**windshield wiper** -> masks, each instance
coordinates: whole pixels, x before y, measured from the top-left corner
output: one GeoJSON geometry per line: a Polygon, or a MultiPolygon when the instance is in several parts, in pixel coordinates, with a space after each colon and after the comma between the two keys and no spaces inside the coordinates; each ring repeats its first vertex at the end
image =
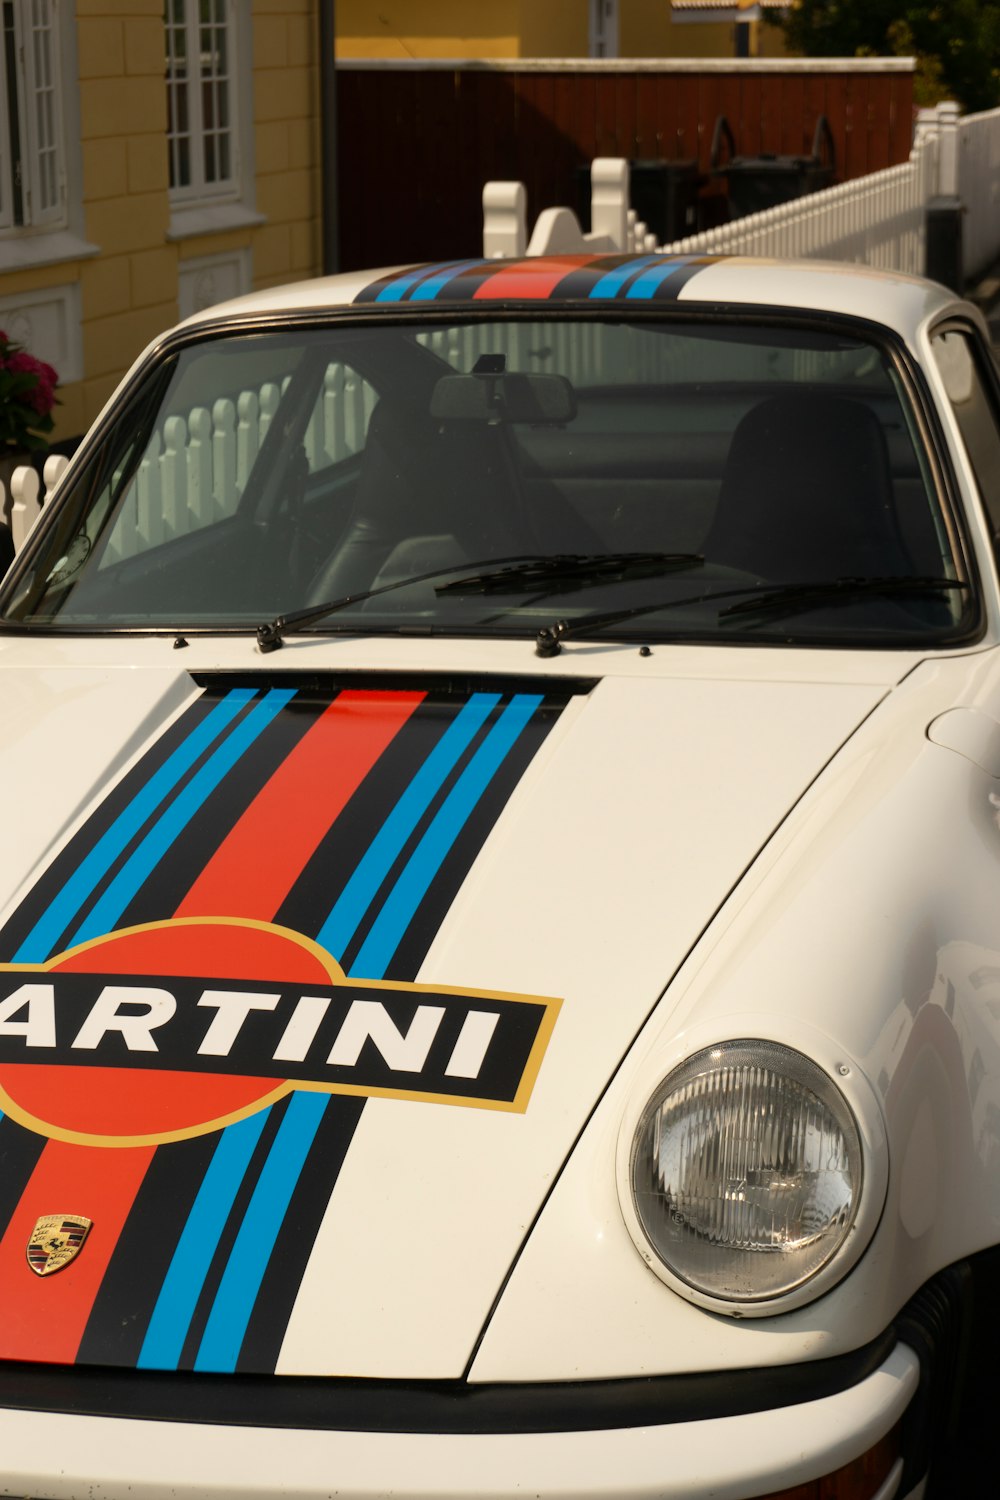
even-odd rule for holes
{"type": "Polygon", "coordinates": [[[795,611],[803,605],[809,608],[850,602],[860,596],[919,596],[953,590],[967,590],[970,584],[947,577],[923,576],[892,576],[842,577],[835,580],[771,585],[762,587],[751,597],[728,606],[719,612],[719,619],[745,614],[778,614],[795,611]]]}
{"type": "Polygon", "coordinates": [[[796,607],[800,603],[840,602],[868,593],[897,594],[925,594],[945,590],[968,590],[970,583],[947,578],[918,577],[904,578],[895,576],[887,578],[843,579],[822,583],[765,586],[763,595],[759,585],[721,590],[707,590],[693,595],[620,609],[612,612],[589,614],[572,620],[560,619],[538,631],[535,640],[536,655],[551,658],[559,653],[563,641],[571,637],[599,630],[650,614],[681,607],[736,597],[742,601],[719,612],[718,619],[740,612],[752,613],[759,609],[776,611],[796,607]],[[755,597],[745,598],[751,592],[755,597]]]}
{"type": "Polygon", "coordinates": [[[506,557],[471,560],[434,569],[427,572],[398,579],[384,585],[283,614],[258,626],[256,632],[257,648],[265,654],[280,648],[285,635],[297,628],[305,628],[329,615],[376,597],[414,585],[457,573],[463,573],[472,568],[486,569],[489,564],[499,567],[522,565],[534,565],[548,561],[546,557],[533,554],[517,554],[506,557]]]}
{"type": "Polygon", "coordinates": [[[596,581],[663,576],[668,573],[702,565],[705,559],[702,554],[630,551],[611,553],[573,553],[544,555],[522,562],[494,568],[436,586],[435,594],[505,592],[511,587],[526,586],[530,588],[533,584],[564,585],[570,588],[584,587],[596,581]]]}

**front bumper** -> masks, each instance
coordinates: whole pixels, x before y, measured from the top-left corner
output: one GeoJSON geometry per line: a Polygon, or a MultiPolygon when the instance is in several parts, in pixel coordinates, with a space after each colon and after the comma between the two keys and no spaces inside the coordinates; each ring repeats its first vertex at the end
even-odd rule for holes
{"type": "MultiPolygon", "coordinates": [[[[664,1424],[577,1431],[450,1433],[282,1429],[0,1408],[0,1493],[58,1500],[141,1500],[238,1496],[317,1500],[336,1494],[339,1500],[453,1500],[475,1494],[478,1500],[523,1500],[525,1494],[551,1500],[609,1497],[623,1500],[749,1500],[835,1472],[876,1445],[900,1420],[919,1386],[919,1357],[900,1341],[874,1371],[849,1388],[811,1401],[736,1415],[664,1424]]],[[[872,1496],[887,1500],[899,1492],[902,1465],[898,1462],[872,1496]]]]}

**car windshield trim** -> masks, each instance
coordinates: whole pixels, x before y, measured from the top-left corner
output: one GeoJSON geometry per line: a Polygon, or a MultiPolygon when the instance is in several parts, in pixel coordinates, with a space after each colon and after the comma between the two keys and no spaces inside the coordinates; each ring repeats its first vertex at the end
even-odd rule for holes
{"type": "MultiPolygon", "coordinates": [[[[618,621],[657,615],[664,602],[649,595],[656,576],[696,566],[706,573],[699,603],[743,586],[787,590],[796,570],[737,556],[713,513],[725,508],[727,451],[753,407],[770,402],[783,412],[819,398],[833,411],[875,413],[892,451],[893,483],[907,486],[906,512],[928,510],[917,566],[874,555],[884,566],[842,569],[842,576],[909,576],[916,590],[933,577],[969,578],[964,609],[928,611],[922,628],[894,634],[886,613],[870,612],[871,631],[829,623],[829,645],[912,646],[917,634],[931,647],[968,639],[976,592],[961,523],[957,525],[919,374],[893,335],[857,319],[741,308],[643,313],[535,306],[497,312],[401,309],[398,317],[337,314],[204,325],[186,340],[164,341],[150,368],[156,386],[140,385],[130,401],[133,456],[115,461],[122,420],[73,468],[47,527],[39,527],[12,570],[0,626],[78,633],[261,633],[262,639],[395,595],[391,608],[371,608],[352,633],[535,636],[548,625],[539,610],[548,591],[589,593],[587,616],[618,621]],[[238,504],[199,529],[190,522],[191,491],[162,537],[150,540],[133,516],[145,470],[177,451],[167,427],[195,405],[205,413],[239,403],[206,387],[197,370],[235,370],[252,356],[263,373],[268,349],[276,350],[277,405],[258,450],[268,467],[241,485],[238,504]],[[329,462],[316,447],[312,400],[343,400],[326,346],[353,363],[349,384],[366,392],[354,443],[329,462]],[[425,484],[418,505],[400,505],[365,533],[351,519],[359,487],[371,489],[379,446],[383,471],[425,484]],[[472,548],[458,532],[503,495],[507,518],[489,546],[472,548]],[[462,490],[452,493],[438,468],[449,444],[461,458],[462,490]],[[538,516],[552,534],[528,537],[521,520],[538,516]],[[326,521],[325,485],[348,525],[326,521]],[[431,398],[442,376],[450,382],[448,403],[431,398]],[[333,559],[319,569],[302,559],[308,550],[333,559]],[[493,393],[483,404],[472,399],[481,378],[493,393]],[[367,546],[373,558],[365,576],[355,565],[367,546]],[[937,567],[925,543],[937,527],[937,567]],[[161,398],[161,418],[149,418],[151,396],[161,398]],[[603,365],[586,365],[604,339],[603,365]],[[249,563],[238,559],[252,540],[258,553],[249,563]],[[302,609],[279,607],[299,590],[302,609]]],[[[750,606],[714,618],[715,639],[744,639],[750,606]]],[[[703,639],[706,623],[692,619],[668,636],[703,639]]],[[[223,429],[198,440],[224,446],[223,429]]],[[[781,537],[782,526],[766,525],[757,534],[781,537]]],[[[814,474],[801,492],[813,504],[814,474]]],[[[846,484],[836,504],[851,503],[846,484]]]]}

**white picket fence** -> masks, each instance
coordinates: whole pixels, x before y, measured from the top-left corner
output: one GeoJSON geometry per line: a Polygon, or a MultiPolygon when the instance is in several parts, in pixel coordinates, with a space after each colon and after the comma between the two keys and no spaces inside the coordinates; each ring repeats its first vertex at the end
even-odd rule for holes
{"type": "MultiPolygon", "coordinates": [[[[947,102],[920,114],[909,161],[667,244],[659,244],[629,206],[628,163],[615,159],[596,159],[592,165],[593,222],[603,241],[618,250],[702,255],[741,254],[785,258],[830,258],[920,274],[926,269],[926,211],[933,198],[960,199],[963,205],[963,267],[967,278],[979,275],[1000,254],[1000,109],[961,119],[956,104],[947,102]]],[[[523,190],[519,183],[488,183],[483,194],[485,256],[567,253],[593,248],[594,236],[584,236],[574,214],[568,208],[547,209],[540,215],[529,240],[523,190]]]]}
{"type": "Polygon", "coordinates": [[[1000,247],[1000,109],[964,117],[959,121],[956,170],[958,196],[964,205],[963,226],[963,268],[967,279],[979,276],[996,261],[1000,247]]]}
{"type": "MultiPolygon", "coordinates": [[[[185,415],[173,414],[154,432],[120,505],[104,554],[109,563],[134,555],[151,546],[191,532],[234,513],[258,453],[272,423],[288,378],[215,401],[211,408],[199,405],[185,415]]],[[[374,390],[343,364],[330,363],[302,440],[310,473],[357,452],[364,445],[367,423],[376,400],[374,390]]],[[[11,484],[10,524],[16,550],[20,550],[40,510],[43,496],[39,476],[33,468],[16,469],[11,484]]],[[[50,498],[68,465],[65,457],[47,460],[43,477],[46,495],[50,498]]]]}

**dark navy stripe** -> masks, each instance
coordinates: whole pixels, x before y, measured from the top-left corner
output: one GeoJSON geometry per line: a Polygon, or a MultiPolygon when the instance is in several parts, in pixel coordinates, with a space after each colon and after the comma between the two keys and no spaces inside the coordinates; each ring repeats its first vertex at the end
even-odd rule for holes
{"type": "Polygon", "coordinates": [[[23,1192],[47,1143],[46,1138],[27,1129],[0,1113],[0,1161],[2,1168],[0,1175],[0,1239],[5,1233],[23,1192]]]}

